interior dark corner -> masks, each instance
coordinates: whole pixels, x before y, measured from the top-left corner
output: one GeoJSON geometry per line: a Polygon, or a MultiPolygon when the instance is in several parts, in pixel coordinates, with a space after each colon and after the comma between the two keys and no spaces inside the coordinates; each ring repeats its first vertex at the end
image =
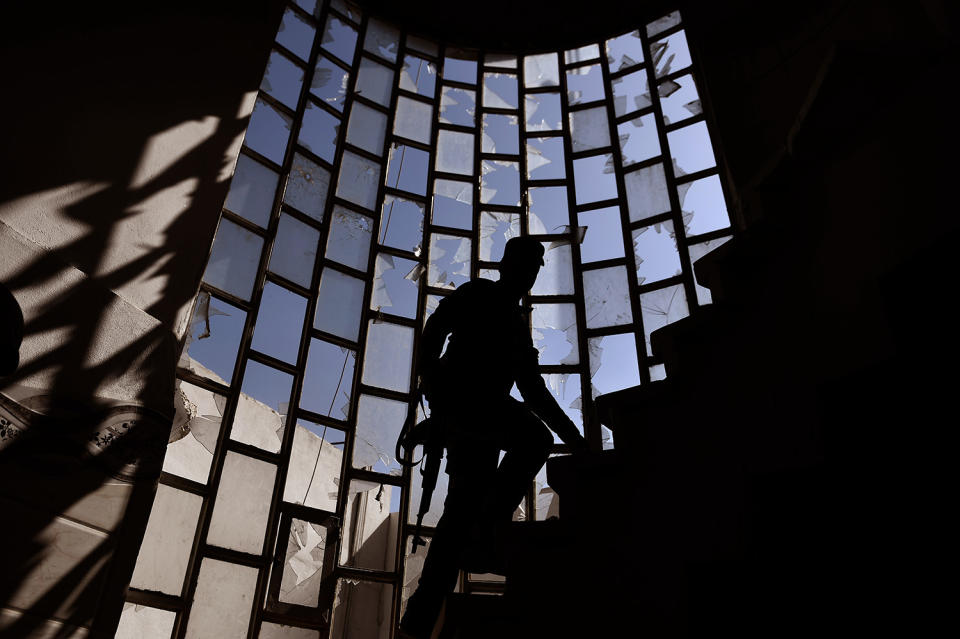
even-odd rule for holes
{"type": "Polygon", "coordinates": [[[507,240],[528,235],[544,246],[544,264],[524,303],[545,386],[591,448],[576,455],[558,437],[509,524],[498,573],[462,572],[432,631],[432,637],[688,637],[933,636],[947,611],[948,427],[958,341],[947,320],[957,231],[955,89],[957,5],[937,0],[661,1],[566,3],[345,0],[212,1],[82,5],[20,3],[0,9],[5,85],[0,193],[0,633],[3,637],[392,639],[421,573],[449,488],[443,471],[418,528],[425,478],[394,452],[407,415],[430,414],[417,400],[416,356],[425,321],[457,287],[479,278],[496,280],[507,240]]]}

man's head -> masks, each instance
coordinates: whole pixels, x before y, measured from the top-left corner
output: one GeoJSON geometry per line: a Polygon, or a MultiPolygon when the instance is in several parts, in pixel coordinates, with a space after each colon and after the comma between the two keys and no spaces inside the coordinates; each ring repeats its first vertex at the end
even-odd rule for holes
{"type": "Polygon", "coordinates": [[[512,293],[519,296],[530,290],[535,282],[540,267],[544,265],[544,248],[541,242],[529,237],[522,236],[512,238],[507,241],[502,259],[500,263],[500,281],[509,288],[512,293]]]}

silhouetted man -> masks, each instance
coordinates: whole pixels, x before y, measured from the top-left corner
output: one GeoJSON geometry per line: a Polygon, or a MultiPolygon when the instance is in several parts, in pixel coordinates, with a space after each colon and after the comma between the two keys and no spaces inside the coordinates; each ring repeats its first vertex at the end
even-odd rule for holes
{"type": "Polygon", "coordinates": [[[538,368],[538,353],[531,340],[527,311],[520,306],[521,297],[533,286],[543,261],[543,244],[525,236],[507,241],[497,283],[483,278],[466,283],[442,300],[424,328],[418,355],[418,373],[433,416],[441,426],[447,451],[448,494],[443,513],[431,541],[417,590],[411,597],[400,627],[408,636],[428,638],[447,594],[453,591],[461,567],[473,572],[502,572],[501,558],[496,548],[497,529],[511,519],[528,486],[547,459],[553,438],[544,422],[575,452],[586,451],[587,443],[547,389],[538,368]],[[508,395],[515,382],[525,402],[520,402],[508,395]],[[498,467],[497,460],[501,449],[506,452],[498,467]],[[441,353],[446,337],[450,339],[442,358],[441,353]]]}

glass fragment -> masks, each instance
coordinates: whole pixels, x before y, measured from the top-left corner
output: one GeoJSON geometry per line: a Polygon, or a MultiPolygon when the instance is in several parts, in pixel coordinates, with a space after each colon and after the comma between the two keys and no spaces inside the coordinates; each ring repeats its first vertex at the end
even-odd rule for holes
{"type": "Polygon", "coordinates": [[[667,139],[673,162],[675,176],[679,177],[715,166],[716,164],[711,142],[706,123],[702,121],[685,127],[668,132],[667,139]]]}
{"type": "Polygon", "coordinates": [[[433,63],[412,55],[405,55],[400,80],[400,88],[432,99],[435,93],[436,79],[436,69],[433,63]]]}
{"type": "Polygon", "coordinates": [[[369,253],[372,236],[373,220],[369,217],[337,205],[332,212],[331,222],[325,254],[326,258],[361,271],[366,271],[368,267],[369,253]]]}
{"type": "MultiPolygon", "coordinates": [[[[545,381],[548,390],[552,394],[563,411],[575,425],[580,433],[583,434],[583,424],[580,374],[550,373],[541,375],[545,381]]],[[[554,443],[561,443],[560,438],[553,432],[554,443]]]]}
{"type": "Polygon", "coordinates": [[[660,163],[624,174],[624,180],[630,222],[640,221],[669,211],[671,207],[664,169],[663,165],[660,163]]]}
{"type": "Polygon", "coordinates": [[[334,159],[340,127],[340,120],[327,110],[308,101],[304,112],[298,137],[298,143],[322,159],[332,163],[334,159]]]}
{"type": "Polygon", "coordinates": [[[612,80],[611,85],[615,114],[619,117],[631,112],[649,107],[652,103],[649,90],[646,71],[640,70],[612,80]]]}
{"type": "Polygon", "coordinates": [[[532,295],[568,295],[574,293],[573,271],[572,264],[572,250],[570,244],[560,244],[552,243],[549,245],[545,244],[546,251],[544,257],[545,264],[541,269],[534,285],[531,290],[532,295]]]}
{"type": "Polygon", "coordinates": [[[319,330],[353,341],[358,340],[359,322],[362,315],[364,284],[362,280],[331,268],[325,268],[321,276],[314,327],[319,330]]]}
{"type": "Polygon", "coordinates": [[[404,402],[364,394],[359,397],[356,432],[353,453],[353,467],[388,474],[400,474],[401,467],[395,458],[395,445],[408,412],[408,405],[404,402]]]}
{"type": "Polygon", "coordinates": [[[349,84],[350,74],[324,55],[317,57],[317,62],[314,70],[310,88],[310,93],[325,103],[342,112],[349,84]]]}
{"type": "Polygon", "coordinates": [[[619,143],[622,161],[625,166],[649,159],[660,154],[660,143],[654,114],[648,114],[622,123],[618,125],[619,143]]]}
{"type": "Polygon", "coordinates": [[[539,354],[540,365],[574,365],[579,363],[577,331],[576,308],[573,303],[555,304],[538,303],[533,306],[532,319],[532,337],[539,354]]]}
{"type": "Polygon", "coordinates": [[[336,511],[343,453],[346,435],[342,430],[304,420],[298,420],[295,430],[283,496],[284,501],[332,512],[336,511]]]}
{"type": "Polygon", "coordinates": [[[387,322],[370,321],[368,324],[362,381],[366,384],[404,393],[410,391],[411,367],[414,333],[413,328],[387,322]]]}
{"type": "Polygon", "coordinates": [[[428,172],[430,157],[428,152],[406,145],[391,144],[388,156],[387,186],[402,190],[422,196],[426,194],[428,172]]]}
{"type": "Polygon", "coordinates": [[[549,138],[528,138],[527,142],[526,165],[528,179],[562,179],[565,175],[563,139],[559,137],[551,137],[549,138]]]}
{"type": "Polygon", "coordinates": [[[252,293],[263,243],[263,238],[230,221],[225,218],[221,218],[202,280],[243,300],[249,300],[252,293]]]}
{"type": "Polygon", "coordinates": [[[236,362],[246,318],[245,311],[209,294],[205,291],[201,291],[198,296],[179,364],[200,375],[226,385],[230,385],[236,362]]]}
{"type": "Polygon", "coordinates": [[[321,42],[321,47],[348,65],[352,65],[357,39],[357,32],[355,27],[342,21],[331,13],[327,19],[321,42]]]}
{"type": "Polygon", "coordinates": [[[473,187],[472,183],[449,180],[437,179],[434,183],[434,190],[432,216],[432,224],[468,230],[472,229],[473,215],[473,187]]]}
{"type": "Polygon", "coordinates": [[[489,108],[517,109],[519,104],[518,97],[517,79],[515,75],[499,73],[485,73],[483,79],[483,106],[489,108]]]}
{"type": "Polygon", "coordinates": [[[430,144],[431,125],[433,110],[432,105],[403,96],[399,96],[397,102],[393,133],[396,135],[426,144],[430,144]]]}
{"type": "Polygon", "coordinates": [[[230,433],[230,438],[272,452],[278,452],[280,449],[293,380],[291,375],[255,361],[248,360],[245,369],[243,382],[230,433]]]}
{"type": "Polygon", "coordinates": [[[366,27],[366,34],[364,40],[364,50],[372,53],[392,62],[396,62],[397,58],[397,51],[400,34],[398,29],[382,21],[375,18],[370,18],[366,27]]]}
{"type": "Polygon", "coordinates": [[[578,222],[581,228],[587,229],[584,239],[580,246],[581,262],[587,263],[624,257],[624,252],[620,207],[614,206],[578,213],[578,222]]]}
{"type": "Polygon", "coordinates": [[[318,221],[322,222],[324,218],[324,211],[330,183],[330,172],[313,161],[296,152],[286,182],[283,198],[284,203],[291,205],[301,212],[318,221]]]}
{"type": "Polygon", "coordinates": [[[244,142],[246,146],[279,165],[283,164],[292,124],[292,118],[261,98],[257,98],[245,135],[244,142]]]}
{"type": "Polygon", "coordinates": [[[429,286],[448,288],[454,288],[470,279],[471,241],[469,237],[460,237],[437,233],[433,233],[430,238],[429,261],[427,280],[429,286]]]}
{"type": "Polygon", "coordinates": [[[330,7],[338,12],[349,20],[358,24],[362,18],[362,13],[357,5],[349,0],[330,0],[330,7]]]}
{"type": "Polygon", "coordinates": [[[300,400],[300,407],[311,412],[340,420],[347,420],[349,416],[349,409],[356,362],[356,351],[315,338],[310,341],[300,400]]]}
{"type": "Polygon", "coordinates": [[[636,336],[631,332],[588,339],[588,347],[593,397],[640,385],[641,383],[638,364],[636,336]]]}
{"type": "Polygon", "coordinates": [[[349,151],[344,151],[342,157],[339,177],[337,182],[336,195],[369,210],[374,210],[380,178],[380,166],[374,162],[349,151]]]}
{"type": "Polygon", "coordinates": [[[608,154],[582,158],[573,160],[576,203],[583,204],[600,201],[617,197],[616,179],[613,168],[613,156],[608,154]]]}
{"type": "Polygon", "coordinates": [[[479,259],[483,261],[497,262],[501,260],[506,242],[511,238],[520,236],[520,214],[482,211],[480,216],[479,259]]]}
{"type": "MultiPolygon", "coordinates": [[[[730,240],[732,236],[727,236],[700,243],[688,245],[689,256],[691,264],[695,264],[702,257],[730,240]]],[[[703,305],[712,303],[712,297],[710,289],[706,288],[696,281],[696,271],[693,270],[695,278],[698,304],[703,305]]]]}
{"type": "Polygon", "coordinates": [[[601,66],[598,64],[571,69],[566,72],[567,80],[567,97],[569,105],[573,105],[601,100],[605,97],[605,93],[601,66]]]}
{"type": "Polygon", "coordinates": [[[463,89],[457,87],[443,86],[441,96],[439,121],[444,123],[472,127],[475,123],[476,99],[475,91],[463,89]]]}
{"type": "Polygon", "coordinates": [[[521,202],[520,186],[519,163],[496,160],[483,160],[481,170],[481,185],[480,200],[482,204],[497,204],[511,206],[519,206],[521,202]]]}
{"type": "Polygon", "coordinates": [[[325,526],[301,519],[292,518],[287,536],[278,539],[278,544],[286,544],[278,601],[303,606],[316,607],[319,603],[320,591],[324,570],[325,557],[329,540],[331,549],[335,546],[335,538],[325,526]]]}
{"type": "Polygon", "coordinates": [[[611,73],[635,66],[644,61],[644,52],[639,30],[606,40],[606,51],[611,73]]]}
{"type": "Polygon", "coordinates": [[[654,36],[680,23],[680,15],[679,11],[674,11],[646,25],[646,31],[648,36],[654,36]]]}
{"type": "Polygon", "coordinates": [[[235,172],[230,185],[230,190],[226,199],[225,208],[255,223],[262,228],[267,228],[280,175],[271,169],[247,155],[239,154],[235,172]]]}
{"type": "Polygon", "coordinates": [[[557,53],[545,53],[547,54],[529,55],[524,57],[524,86],[528,88],[555,86],[559,85],[559,69],[557,53]]]}
{"type": "Polygon", "coordinates": [[[312,49],[315,32],[314,27],[306,20],[295,12],[288,8],[283,15],[276,40],[279,43],[304,61],[308,60],[312,49]]]}
{"type": "Polygon", "coordinates": [[[562,121],[560,93],[536,93],[526,95],[524,100],[526,131],[555,130],[560,130],[562,121]]]}
{"type": "Polygon", "coordinates": [[[319,243],[320,230],[302,222],[288,214],[282,213],[280,217],[273,249],[270,259],[269,266],[270,271],[305,287],[310,287],[319,243]]]}
{"type": "Polygon", "coordinates": [[[226,404],[226,397],[180,380],[178,380],[174,403],[177,412],[163,462],[163,471],[203,484],[207,483],[215,449],[219,435],[223,410],[226,404]]]}
{"type": "Polygon", "coordinates": [[[517,58],[511,55],[494,53],[489,53],[484,56],[484,65],[490,67],[516,69],[517,67],[517,58]]]}
{"type": "Polygon", "coordinates": [[[666,125],[679,122],[702,113],[702,107],[695,83],[692,75],[687,74],[671,80],[665,80],[658,85],[658,92],[663,113],[663,120],[666,125]]]}
{"type": "Polygon", "coordinates": [[[641,294],[640,299],[641,314],[644,327],[646,350],[648,355],[653,355],[650,343],[650,336],[653,331],[685,317],[689,314],[687,302],[682,283],[641,294]]]}
{"type": "Polygon", "coordinates": [[[562,232],[563,227],[570,224],[567,189],[562,186],[551,186],[549,187],[529,187],[528,194],[529,215],[528,220],[528,230],[530,234],[552,234],[562,232]]]}
{"type": "Polygon", "coordinates": [[[269,57],[266,70],[260,86],[262,90],[292,109],[296,109],[304,76],[304,69],[279,52],[274,50],[269,57]]]}
{"type": "Polygon", "coordinates": [[[398,315],[412,319],[416,318],[419,289],[419,278],[410,279],[406,277],[417,266],[418,262],[384,253],[379,253],[376,258],[375,271],[371,301],[371,309],[398,315]]]}
{"type": "MultiPolygon", "coordinates": [[[[222,472],[207,538],[207,543],[228,549],[258,555],[262,552],[273,489],[277,468],[273,464],[228,450],[224,459],[222,472]]],[[[204,572],[201,567],[201,581],[204,572]]]]}
{"type": "Polygon", "coordinates": [[[482,143],[482,152],[515,155],[519,154],[519,118],[515,115],[511,115],[484,113],[483,118],[482,143]]]}
{"type": "Polygon", "coordinates": [[[650,52],[655,70],[655,76],[659,78],[690,66],[692,62],[684,31],[681,30],[665,38],[650,43],[650,52]]]}
{"type": "Polygon", "coordinates": [[[629,292],[626,266],[616,266],[599,269],[583,271],[584,302],[586,314],[586,328],[596,328],[628,324],[633,321],[629,292]]]}
{"type": "Polygon", "coordinates": [[[600,54],[599,44],[591,44],[575,49],[567,50],[565,53],[565,64],[572,64],[582,62],[599,58],[600,54]]]}
{"type": "Polygon", "coordinates": [[[585,151],[610,146],[609,125],[605,106],[600,106],[569,112],[569,118],[573,152],[585,151]]]}
{"type": "Polygon", "coordinates": [[[379,243],[384,245],[411,252],[418,256],[421,249],[423,237],[424,205],[408,199],[386,194],[384,198],[379,229],[379,243]]]}
{"type": "Polygon", "coordinates": [[[632,230],[632,236],[638,284],[648,284],[680,274],[681,270],[680,260],[672,221],[667,221],[653,225],[632,230]]]}

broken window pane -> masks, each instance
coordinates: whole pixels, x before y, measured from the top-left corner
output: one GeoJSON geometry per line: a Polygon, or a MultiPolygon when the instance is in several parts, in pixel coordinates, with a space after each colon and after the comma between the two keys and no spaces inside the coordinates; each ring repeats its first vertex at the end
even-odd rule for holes
{"type": "Polygon", "coordinates": [[[687,67],[692,63],[684,31],[681,30],[665,38],[650,43],[650,51],[656,73],[656,77],[659,78],[687,67]]]}
{"type": "Polygon", "coordinates": [[[326,57],[321,55],[317,58],[310,89],[310,93],[317,97],[325,103],[342,112],[349,83],[349,73],[326,57]]]}
{"type": "Polygon", "coordinates": [[[601,425],[601,436],[602,450],[609,450],[614,449],[614,444],[613,435],[612,431],[605,426],[601,425]]]}
{"type": "Polygon", "coordinates": [[[329,259],[361,271],[366,271],[368,267],[370,245],[372,237],[373,220],[369,217],[355,212],[338,205],[333,209],[325,256],[329,259]]]}
{"type": "Polygon", "coordinates": [[[494,114],[487,113],[483,115],[482,152],[514,155],[519,154],[519,118],[515,115],[494,114]]]}
{"type": "Polygon", "coordinates": [[[443,65],[443,78],[447,80],[456,81],[472,84],[476,84],[477,76],[477,62],[474,60],[461,59],[450,57],[445,57],[443,65]]]}
{"type": "Polygon", "coordinates": [[[171,637],[176,619],[176,612],[125,602],[123,607],[114,639],[167,639],[171,637]]]}
{"type": "Polygon", "coordinates": [[[648,36],[654,36],[680,23],[680,15],[679,11],[674,11],[669,14],[658,19],[646,25],[646,31],[648,36]]]}
{"type": "Polygon", "coordinates": [[[235,172],[230,185],[230,189],[224,207],[232,212],[253,222],[263,228],[267,228],[279,179],[278,174],[263,164],[244,154],[239,154],[235,172]]]}
{"type": "Polygon", "coordinates": [[[203,279],[207,283],[245,300],[249,300],[252,292],[263,245],[263,238],[222,217],[219,224],[203,279]]]}
{"type": "MultiPolygon", "coordinates": [[[[389,484],[355,479],[350,481],[350,488],[345,510],[340,557],[340,565],[376,570],[394,571],[395,566],[396,548],[401,487],[389,484]]],[[[350,637],[355,637],[352,627],[350,637]]]]}
{"type": "Polygon", "coordinates": [[[439,54],[439,49],[437,44],[431,41],[412,35],[407,34],[406,48],[414,50],[435,57],[439,54]]]}
{"type": "Polygon", "coordinates": [[[483,106],[491,108],[517,109],[519,105],[518,96],[517,77],[511,74],[493,73],[485,73],[483,80],[483,106]]]}
{"type": "Polygon", "coordinates": [[[580,246],[581,262],[586,263],[624,257],[624,251],[620,207],[615,206],[578,213],[578,221],[581,228],[586,227],[587,231],[580,246]]]}
{"type": "Polygon", "coordinates": [[[422,196],[426,194],[428,169],[430,160],[428,152],[406,145],[398,145],[394,143],[390,148],[388,158],[387,186],[410,192],[422,196]]]}
{"type": "Polygon", "coordinates": [[[568,104],[572,105],[590,102],[603,99],[605,95],[601,66],[598,64],[575,68],[567,71],[567,90],[568,104]]]}
{"type": "Polygon", "coordinates": [[[303,116],[298,138],[298,143],[309,150],[322,159],[332,163],[334,158],[340,127],[340,121],[337,117],[326,110],[308,101],[303,116]]]}
{"type": "Polygon", "coordinates": [[[557,304],[538,303],[533,306],[532,317],[532,333],[534,344],[539,352],[539,361],[541,365],[567,364],[579,364],[577,332],[576,307],[573,303],[557,304]]]}
{"type": "Polygon", "coordinates": [[[549,138],[527,138],[527,175],[529,179],[559,179],[565,176],[563,140],[560,136],[549,138]]]}
{"type": "Polygon", "coordinates": [[[391,62],[396,62],[397,58],[397,51],[400,33],[398,29],[375,18],[370,18],[367,24],[363,48],[367,51],[375,54],[391,62]]]}
{"type": "Polygon", "coordinates": [[[622,162],[624,166],[636,163],[660,155],[660,146],[657,128],[654,114],[648,114],[617,125],[622,162]]]}
{"type": "Polygon", "coordinates": [[[545,234],[562,233],[564,227],[570,224],[567,189],[562,186],[552,186],[550,187],[531,187],[528,191],[529,214],[528,218],[529,234],[545,234]]]}
{"type": "Polygon", "coordinates": [[[264,621],[259,632],[258,639],[321,639],[321,631],[314,629],[275,624],[264,621]]]}
{"type": "Polygon", "coordinates": [[[677,186],[685,225],[685,230],[688,235],[697,235],[729,227],[730,222],[720,181],[719,175],[713,175],[708,177],[677,186]]]}
{"type": "Polygon", "coordinates": [[[320,0],[295,0],[295,4],[300,7],[306,12],[315,17],[319,17],[320,11],[320,0]]]}
{"type": "Polygon", "coordinates": [[[196,303],[179,364],[200,375],[226,385],[230,385],[236,362],[246,317],[245,311],[209,294],[201,290],[196,303]]]}
{"type": "Polygon", "coordinates": [[[314,39],[315,29],[303,18],[294,11],[288,8],[284,13],[276,40],[280,44],[305,61],[309,59],[314,39]]]}
{"type": "Polygon", "coordinates": [[[586,317],[586,328],[594,328],[628,324],[633,321],[629,292],[626,266],[616,266],[606,268],[583,271],[584,298],[586,317]]]}
{"type": "Polygon", "coordinates": [[[498,281],[500,278],[500,273],[498,269],[492,268],[483,268],[479,269],[478,276],[483,279],[487,279],[493,281],[498,281]]]}
{"type": "Polygon", "coordinates": [[[267,282],[264,287],[251,346],[256,350],[291,364],[296,364],[306,307],[307,299],[271,282],[267,282]]]}
{"type": "Polygon", "coordinates": [[[262,90],[292,109],[296,109],[304,76],[304,70],[284,55],[277,51],[273,51],[269,57],[266,70],[260,86],[262,90]]]}
{"type": "Polygon", "coordinates": [[[382,473],[400,475],[401,467],[394,457],[396,442],[407,416],[408,405],[404,402],[368,395],[361,395],[358,404],[357,422],[353,454],[353,467],[382,473]]]}
{"type": "Polygon", "coordinates": [[[476,99],[475,91],[447,86],[443,86],[441,96],[439,121],[443,123],[472,127],[475,123],[476,99]]]}
{"type": "Polygon", "coordinates": [[[176,414],[163,462],[163,471],[203,484],[207,482],[220,429],[223,409],[226,403],[225,397],[178,379],[174,402],[176,414]]]}
{"type": "Polygon", "coordinates": [[[432,294],[428,294],[426,300],[424,318],[424,324],[436,309],[439,303],[442,298],[442,296],[432,294]]]}
{"type": "Polygon", "coordinates": [[[246,635],[251,615],[258,574],[258,569],[204,557],[201,564],[191,612],[187,621],[186,639],[204,639],[217,636],[241,637],[246,635]]]}
{"type": "Polygon", "coordinates": [[[631,112],[649,107],[652,103],[651,101],[646,71],[643,69],[612,80],[611,85],[615,114],[619,117],[631,112]]]}
{"type": "Polygon", "coordinates": [[[347,420],[349,416],[349,408],[356,361],[356,351],[318,339],[311,339],[308,354],[300,400],[300,407],[315,413],[339,420],[347,420]]]}
{"type": "Polygon", "coordinates": [[[356,47],[357,33],[356,29],[351,25],[330,14],[327,20],[321,43],[322,48],[350,66],[353,62],[354,52],[356,47]]]}
{"type": "Polygon", "coordinates": [[[715,166],[715,159],[706,123],[702,121],[667,133],[667,139],[673,161],[675,176],[679,177],[715,166]]]}
{"type": "Polygon", "coordinates": [[[346,141],[351,144],[375,154],[379,156],[383,155],[387,121],[387,115],[358,102],[351,109],[346,137],[346,141]]]}
{"type": "Polygon", "coordinates": [[[585,204],[610,199],[617,197],[617,187],[613,164],[613,157],[610,153],[597,156],[577,159],[573,160],[574,178],[577,204],[585,204]]]}
{"type": "Polygon", "coordinates": [[[495,53],[489,53],[484,56],[484,65],[489,67],[506,68],[514,69],[517,68],[517,58],[511,55],[495,53]]]}
{"type": "Polygon", "coordinates": [[[651,381],[656,381],[666,379],[666,372],[664,364],[657,364],[659,365],[649,366],[649,372],[651,381]]]}
{"type": "MultiPolygon", "coordinates": [[[[542,375],[549,391],[554,397],[563,411],[573,421],[582,436],[583,432],[581,389],[580,374],[551,373],[542,375]]],[[[552,432],[555,444],[562,441],[556,434],[552,432]]]]}
{"type": "Polygon", "coordinates": [[[393,84],[394,70],[384,66],[367,58],[361,57],[357,78],[356,93],[385,107],[389,107],[393,84]]]}
{"type": "Polygon", "coordinates": [[[534,285],[531,290],[532,295],[565,295],[574,293],[571,245],[553,242],[544,244],[546,251],[544,255],[545,264],[541,269],[534,285]]]}
{"type": "Polygon", "coordinates": [[[480,216],[479,259],[485,261],[499,262],[502,258],[505,245],[509,238],[520,236],[520,214],[515,214],[483,211],[480,216]]]}
{"type": "Polygon", "coordinates": [[[389,614],[371,614],[371,611],[390,611],[393,599],[393,588],[392,584],[346,579],[341,579],[338,584],[338,592],[334,603],[331,639],[377,639],[390,636],[390,628],[394,624],[389,614]]]}
{"type": "Polygon", "coordinates": [[[624,174],[624,179],[629,216],[631,222],[643,220],[656,215],[670,211],[671,207],[664,169],[662,164],[658,163],[654,165],[624,174]]]}
{"type": "MultiPolygon", "coordinates": [[[[703,256],[717,248],[732,238],[728,236],[696,244],[692,244],[688,247],[691,264],[695,264],[703,256]]],[[[696,272],[693,271],[695,278],[697,296],[699,304],[703,305],[712,303],[712,296],[710,290],[696,282],[696,272]]]]}
{"type": "Polygon", "coordinates": [[[606,51],[611,73],[643,63],[644,58],[644,52],[639,30],[606,40],[606,51]]]}
{"type": "Polygon", "coordinates": [[[661,82],[658,86],[658,92],[663,112],[663,119],[665,124],[676,123],[702,113],[702,106],[692,75],[687,74],[674,79],[661,82]]]}
{"type": "Polygon", "coordinates": [[[362,379],[364,384],[405,393],[410,390],[411,364],[413,349],[414,330],[409,327],[387,322],[369,321],[362,379]]]}
{"type": "Polygon", "coordinates": [[[600,52],[598,44],[591,44],[575,49],[565,51],[565,64],[573,64],[578,62],[582,62],[599,58],[600,52]]]}
{"type": "Polygon", "coordinates": [[[434,185],[434,191],[432,215],[432,223],[438,225],[469,230],[472,229],[473,213],[473,185],[468,182],[436,179],[434,185]]]}
{"type": "Polygon", "coordinates": [[[526,95],[525,100],[526,131],[551,130],[560,130],[562,119],[560,97],[560,93],[537,93],[526,95]]]}
{"type": "MultiPolygon", "coordinates": [[[[277,467],[270,463],[231,451],[227,451],[224,459],[222,472],[207,538],[208,543],[224,548],[258,555],[262,553],[277,467]]],[[[201,582],[204,575],[201,568],[201,582]]]]}
{"type": "Polygon", "coordinates": [[[605,105],[592,108],[569,112],[569,118],[573,152],[577,152],[610,146],[609,124],[605,105]]]}
{"type": "Polygon", "coordinates": [[[331,0],[330,7],[355,23],[359,23],[362,17],[362,13],[357,5],[349,0],[331,0]]]}
{"type": "Polygon", "coordinates": [[[336,195],[370,210],[374,210],[380,178],[380,168],[379,164],[348,151],[343,152],[339,177],[337,182],[336,195]]]}
{"type": "Polygon", "coordinates": [[[259,97],[255,103],[245,135],[244,142],[246,146],[278,164],[283,164],[293,119],[259,97]]]}
{"type": "Polygon", "coordinates": [[[431,98],[434,98],[436,81],[436,70],[432,62],[410,55],[405,55],[400,78],[400,88],[409,91],[431,98]]]}
{"type": "Polygon", "coordinates": [[[636,336],[633,332],[592,338],[588,339],[588,348],[590,363],[591,382],[594,396],[613,392],[641,384],[637,355],[636,336]]]}
{"type": "Polygon", "coordinates": [[[322,274],[319,288],[314,328],[352,341],[358,340],[359,325],[363,304],[364,281],[330,268],[325,268],[322,274]]]}
{"type": "Polygon", "coordinates": [[[156,492],[130,585],[135,588],[157,591],[176,596],[180,595],[187,569],[203,498],[159,483],[156,492]]]}
{"type": "Polygon", "coordinates": [[[323,221],[325,205],[330,183],[330,172],[324,168],[300,154],[295,153],[286,184],[283,197],[283,201],[305,214],[318,221],[323,221]]]}
{"type": "Polygon", "coordinates": [[[644,227],[633,230],[632,235],[638,284],[648,284],[680,274],[681,270],[681,265],[675,237],[673,224],[670,220],[650,226],[644,227]]]}
{"type": "Polygon", "coordinates": [[[529,55],[524,57],[524,85],[528,88],[555,86],[559,85],[559,69],[557,53],[545,53],[547,54],[529,55]]]}
{"type": "Polygon", "coordinates": [[[428,275],[427,281],[429,286],[449,288],[454,288],[470,279],[471,242],[470,238],[433,233],[430,240],[428,275]]]}
{"type": "Polygon", "coordinates": [[[319,230],[300,221],[289,215],[282,213],[280,217],[276,236],[269,264],[269,270],[305,287],[310,287],[320,234],[319,230]]]}
{"type": "Polygon", "coordinates": [[[285,544],[284,560],[278,598],[280,602],[312,607],[316,607],[319,603],[320,589],[324,572],[325,555],[328,550],[332,553],[336,543],[336,535],[331,535],[326,526],[297,518],[292,518],[286,537],[278,537],[278,544],[285,544]]]}
{"type": "Polygon", "coordinates": [[[473,174],[474,148],[474,135],[460,132],[445,130],[438,131],[437,145],[436,168],[439,171],[469,175],[473,174]]]}
{"type": "Polygon", "coordinates": [[[393,134],[426,144],[430,142],[431,125],[433,110],[432,105],[400,95],[397,100],[396,113],[393,134]]]}
{"type": "Polygon", "coordinates": [[[384,245],[419,254],[423,237],[424,205],[411,200],[386,194],[383,202],[379,232],[379,243],[384,245]]]}
{"type": "Polygon", "coordinates": [[[342,430],[304,420],[298,420],[295,430],[283,495],[283,501],[332,512],[336,511],[343,452],[346,435],[342,430]]]}
{"type": "MultiPolygon", "coordinates": [[[[444,457],[434,490],[431,496],[430,507],[424,515],[422,522],[423,526],[435,527],[438,523],[444,508],[444,504],[448,491],[449,476],[446,472],[447,464],[447,459],[444,457]]],[[[409,497],[408,515],[407,519],[409,524],[415,524],[420,510],[423,491],[423,477],[419,467],[412,469],[409,497]]],[[[413,460],[420,460],[424,454],[422,446],[416,446],[413,452],[413,460]]],[[[424,549],[419,549],[418,554],[422,553],[424,549]]]]}
{"type": "Polygon", "coordinates": [[[382,311],[412,319],[416,318],[420,278],[411,276],[411,273],[416,274],[415,270],[419,263],[415,261],[380,252],[376,257],[375,268],[374,286],[371,300],[371,308],[376,311],[382,311]]]}
{"type": "Polygon", "coordinates": [[[640,301],[642,320],[644,326],[646,350],[647,355],[652,355],[652,350],[650,344],[650,334],[657,329],[683,318],[689,314],[687,302],[682,283],[640,295],[640,301]]]}
{"type": "Polygon", "coordinates": [[[293,377],[286,373],[252,360],[247,360],[241,391],[230,432],[230,438],[272,452],[278,452],[280,449],[293,381],[293,377]]]}

